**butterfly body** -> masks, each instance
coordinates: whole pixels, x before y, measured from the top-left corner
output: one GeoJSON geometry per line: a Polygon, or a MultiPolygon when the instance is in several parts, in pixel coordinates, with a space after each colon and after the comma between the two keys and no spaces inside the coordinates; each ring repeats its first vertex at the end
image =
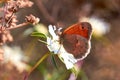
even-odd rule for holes
{"type": "Polygon", "coordinates": [[[84,55],[88,54],[90,47],[90,39],[92,31],[91,25],[89,23],[85,22],[80,22],[82,23],[78,23],[71,26],[64,30],[60,37],[60,39],[61,45],[62,43],[66,51],[74,55],[75,58],[79,59],[83,57],[84,55]]]}

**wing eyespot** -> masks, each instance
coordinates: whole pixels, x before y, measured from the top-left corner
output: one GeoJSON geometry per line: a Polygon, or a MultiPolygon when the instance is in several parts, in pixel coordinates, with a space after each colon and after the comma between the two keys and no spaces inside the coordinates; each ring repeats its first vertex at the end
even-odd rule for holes
{"type": "Polygon", "coordinates": [[[82,26],[81,29],[84,30],[85,28],[86,27],[82,26]]]}

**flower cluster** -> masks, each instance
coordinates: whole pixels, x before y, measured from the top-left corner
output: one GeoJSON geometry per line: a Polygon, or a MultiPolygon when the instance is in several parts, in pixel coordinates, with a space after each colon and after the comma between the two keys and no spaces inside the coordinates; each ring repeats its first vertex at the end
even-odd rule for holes
{"type": "Polygon", "coordinates": [[[21,9],[19,8],[31,7],[33,4],[34,3],[28,0],[15,0],[17,1],[11,0],[6,0],[4,4],[6,4],[4,6],[0,8],[0,9],[2,16],[0,16],[0,44],[2,44],[8,41],[12,41],[13,40],[11,34],[10,33],[10,29],[12,29],[27,25],[28,23],[37,24],[39,22],[39,18],[34,17],[33,15],[27,16],[26,17],[26,22],[20,23],[22,24],[17,24],[18,20],[17,21],[17,17],[15,13],[16,13],[21,9]]]}
{"type": "Polygon", "coordinates": [[[34,25],[38,23],[39,22],[39,18],[37,18],[31,14],[28,16],[26,16],[26,22],[32,23],[34,25]]]}
{"type": "Polygon", "coordinates": [[[0,61],[3,60],[3,51],[4,53],[3,49],[0,48],[0,61]]]}
{"type": "Polygon", "coordinates": [[[11,34],[10,35],[10,31],[6,30],[2,32],[0,30],[0,45],[2,45],[8,41],[10,42],[13,41],[13,38],[11,34]]]}
{"type": "Polygon", "coordinates": [[[20,73],[30,68],[26,63],[27,61],[28,63],[28,57],[26,57],[23,53],[23,52],[20,47],[16,46],[12,47],[10,47],[6,45],[5,45],[2,47],[4,51],[4,61],[3,59],[2,63],[6,64],[10,64],[12,65],[8,65],[12,67],[12,66],[16,67],[16,68],[20,73]],[[12,54],[11,55],[11,53],[12,53],[12,54]]]}
{"type": "Polygon", "coordinates": [[[25,26],[29,24],[33,24],[33,25],[38,23],[39,22],[39,18],[37,18],[31,14],[30,16],[24,16],[26,17],[25,20],[27,20],[22,23],[18,24],[16,23],[18,22],[16,13],[20,11],[21,8],[31,7],[33,4],[34,3],[28,0],[2,0],[0,3],[3,4],[4,4],[0,9],[0,15],[1,13],[0,18],[0,45],[2,45],[7,42],[13,41],[13,38],[11,34],[10,35],[10,30],[13,29],[20,27],[25,26]]]}

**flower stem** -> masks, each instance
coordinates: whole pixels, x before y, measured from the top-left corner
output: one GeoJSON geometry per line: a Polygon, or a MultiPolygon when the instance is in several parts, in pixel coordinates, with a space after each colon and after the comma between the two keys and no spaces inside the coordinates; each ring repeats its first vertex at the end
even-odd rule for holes
{"type": "Polygon", "coordinates": [[[40,63],[44,61],[42,60],[44,60],[51,54],[47,53],[43,56],[43,57],[39,59],[39,60],[32,68],[28,73],[29,74],[25,75],[24,80],[27,80],[28,77],[32,72],[33,71],[37,68],[40,63]]]}
{"type": "Polygon", "coordinates": [[[22,23],[14,27],[8,28],[7,27],[8,30],[15,29],[20,27],[25,26],[31,23],[27,22],[23,22],[25,23],[22,23]]]}
{"type": "Polygon", "coordinates": [[[8,21],[8,22],[3,26],[8,27],[8,25],[12,19],[12,18],[14,14],[15,13],[12,13],[8,21]]]}

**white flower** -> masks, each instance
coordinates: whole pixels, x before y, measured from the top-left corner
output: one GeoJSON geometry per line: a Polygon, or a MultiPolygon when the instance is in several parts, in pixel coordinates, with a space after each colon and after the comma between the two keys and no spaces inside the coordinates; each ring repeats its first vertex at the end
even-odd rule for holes
{"type": "Polygon", "coordinates": [[[30,67],[24,62],[22,61],[28,61],[28,58],[21,54],[23,54],[23,53],[21,49],[19,48],[21,47],[10,47],[5,45],[3,46],[4,54],[4,58],[3,63],[8,63],[9,62],[14,66],[16,67],[19,72],[23,72],[23,71],[28,69],[30,67]]]}
{"type": "Polygon", "coordinates": [[[51,34],[52,38],[51,37],[47,37],[47,45],[48,49],[52,52],[54,52],[54,54],[57,54],[59,50],[60,46],[59,41],[59,36],[55,34],[54,30],[55,30],[55,27],[56,26],[49,25],[48,29],[49,27],[49,33],[51,34]],[[54,28],[54,29],[53,29],[53,28],[54,28]]]}
{"type": "Polygon", "coordinates": [[[48,26],[49,30],[50,35],[51,33],[52,39],[51,37],[47,37],[47,46],[49,50],[55,54],[57,54],[59,57],[63,62],[65,64],[67,69],[70,69],[74,67],[74,65],[77,61],[77,59],[75,59],[73,55],[67,52],[64,48],[62,44],[60,44],[59,40],[59,36],[55,34],[56,27],[51,25],[48,26]]]}
{"type": "Polygon", "coordinates": [[[64,49],[63,45],[61,45],[61,48],[59,50],[59,54],[58,55],[63,62],[66,66],[67,69],[70,69],[74,67],[74,65],[77,61],[77,59],[75,59],[73,55],[69,53],[64,49]]]}

